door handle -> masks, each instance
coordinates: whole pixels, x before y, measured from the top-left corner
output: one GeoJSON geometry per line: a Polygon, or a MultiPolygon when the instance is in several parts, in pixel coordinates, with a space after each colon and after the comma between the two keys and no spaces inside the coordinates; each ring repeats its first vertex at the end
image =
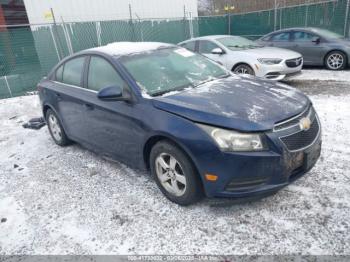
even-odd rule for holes
{"type": "Polygon", "coordinates": [[[62,100],[61,94],[57,93],[55,93],[55,96],[57,100],[62,100]]]}
{"type": "Polygon", "coordinates": [[[94,108],[95,107],[91,104],[84,104],[85,109],[88,110],[93,110],[94,108]]]}

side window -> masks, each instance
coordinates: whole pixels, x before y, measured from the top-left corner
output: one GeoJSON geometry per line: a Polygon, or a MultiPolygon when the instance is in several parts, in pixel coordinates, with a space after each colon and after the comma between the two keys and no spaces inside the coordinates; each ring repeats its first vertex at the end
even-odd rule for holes
{"type": "Polygon", "coordinates": [[[269,35],[264,37],[260,40],[265,41],[269,41],[271,37],[271,35],[269,35]]]}
{"type": "Polygon", "coordinates": [[[110,63],[103,58],[95,56],[92,56],[90,60],[89,70],[88,75],[88,83],[87,88],[93,90],[98,91],[103,88],[111,86],[119,86],[122,88],[124,87],[125,83],[110,63]]]}
{"type": "Polygon", "coordinates": [[[284,33],[279,33],[275,34],[271,37],[271,41],[282,42],[291,40],[290,39],[290,32],[282,32],[284,33]]]}
{"type": "Polygon", "coordinates": [[[190,41],[192,42],[188,42],[180,45],[182,46],[180,47],[183,47],[189,50],[194,52],[195,50],[195,41],[190,41]]]}
{"type": "Polygon", "coordinates": [[[72,85],[81,86],[81,79],[84,65],[85,57],[78,57],[80,58],[75,58],[66,62],[64,65],[63,76],[63,83],[69,84],[72,85]]]}
{"type": "Polygon", "coordinates": [[[294,40],[297,41],[301,41],[305,42],[308,41],[312,41],[313,38],[317,36],[314,35],[306,32],[299,31],[295,31],[297,32],[294,32],[294,40]]]}
{"type": "Polygon", "coordinates": [[[56,71],[55,76],[55,80],[59,82],[62,82],[63,76],[63,65],[61,65],[56,71]]]}
{"type": "Polygon", "coordinates": [[[213,49],[218,48],[220,47],[214,43],[210,41],[205,40],[201,40],[200,42],[199,40],[199,53],[205,54],[209,54],[211,53],[213,49]]]}

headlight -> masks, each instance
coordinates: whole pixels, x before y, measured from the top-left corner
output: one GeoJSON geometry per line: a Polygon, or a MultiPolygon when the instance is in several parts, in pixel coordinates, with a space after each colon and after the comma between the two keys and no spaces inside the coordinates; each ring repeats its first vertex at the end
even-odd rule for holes
{"type": "Polygon", "coordinates": [[[261,151],[266,149],[263,142],[261,134],[240,133],[235,131],[218,128],[201,124],[197,124],[201,128],[211,136],[223,152],[224,151],[261,151]]]}
{"type": "Polygon", "coordinates": [[[274,58],[259,58],[258,61],[262,64],[272,65],[281,63],[282,61],[282,59],[274,58]]]}

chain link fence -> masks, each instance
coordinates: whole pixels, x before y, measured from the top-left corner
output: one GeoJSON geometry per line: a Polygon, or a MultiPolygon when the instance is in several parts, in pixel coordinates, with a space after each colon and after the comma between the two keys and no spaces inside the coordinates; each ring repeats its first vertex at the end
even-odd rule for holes
{"type": "Polygon", "coordinates": [[[276,8],[269,10],[240,14],[200,17],[192,18],[189,14],[182,18],[162,19],[135,19],[108,21],[82,22],[71,23],[67,22],[31,25],[11,26],[0,26],[0,98],[4,98],[21,95],[34,90],[38,81],[50,71],[52,67],[64,57],[84,49],[95,47],[118,41],[156,41],[172,43],[177,43],[192,37],[216,34],[230,34],[247,36],[253,39],[277,29],[299,26],[312,26],[325,28],[349,36],[349,0],[339,0],[320,3],[276,8]]]}

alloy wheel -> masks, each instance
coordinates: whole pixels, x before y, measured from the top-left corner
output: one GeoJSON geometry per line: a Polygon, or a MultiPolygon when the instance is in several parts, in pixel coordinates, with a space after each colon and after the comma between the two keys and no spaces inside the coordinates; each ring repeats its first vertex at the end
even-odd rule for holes
{"type": "Polygon", "coordinates": [[[328,67],[333,70],[337,70],[343,67],[344,61],[344,56],[342,54],[338,53],[333,53],[335,54],[332,54],[328,57],[327,62],[328,67]]]}
{"type": "Polygon", "coordinates": [[[161,184],[167,192],[174,195],[178,197],[184,195],[186,188],[187,181],[182,168],[180,164],[176,159],[176,158],[171,155],[166,153],[162,153],[157,157],[155,161],[156,173],[159,180],[161,184]]]}
{"type": "Polygon", "coordinates": [[[57,142],[58,140],[58,142],[62,140],[62,134],[60,126],[58,122],[58,119],[52,114],[50,114],[48,120],[48,122],[52,135],[57,142]]]}
{"type": "Polygon", "coordinates": [[[254,73],[252,69],[246,65],[240,65],[238,66],[234,69],[234,73],[239,74],[245,74],[254,75],[254,73]]]}

